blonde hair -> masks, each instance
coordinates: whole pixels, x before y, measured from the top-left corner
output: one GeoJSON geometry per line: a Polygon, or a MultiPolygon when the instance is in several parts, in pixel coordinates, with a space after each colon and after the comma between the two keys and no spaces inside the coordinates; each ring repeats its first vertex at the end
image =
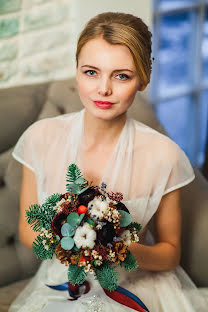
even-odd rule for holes
{"type": "Polygon", "coordinates": [[[152,65],[151,54],[152,51],[151,46],[151,37],[152,35],[147,26],[142,20],[142,19],[131,14],[116,12],[105,12],[100,14],[99,14],[89,20],[80,34],[77,44],[76,57],[76,66],[78,66],[78,59],[82,48],[89,40],[101,37],[109,43],[112,44],[120,44],[124,45],[128,47],[132,55],[136,69],[142,83],[146,85],[150,82],[150,77],[152,69],[152,65]]]}

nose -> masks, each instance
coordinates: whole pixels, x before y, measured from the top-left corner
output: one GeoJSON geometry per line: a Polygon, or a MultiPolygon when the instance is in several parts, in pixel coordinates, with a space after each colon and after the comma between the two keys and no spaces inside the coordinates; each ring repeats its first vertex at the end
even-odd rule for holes
{"type": "Polygon", "coordinates": [[[104,78],[99,80],[98,90],[98,94],[104,96],[111,95],[112,93],[112,88],[111,83],[108,78],[104,78]]]}

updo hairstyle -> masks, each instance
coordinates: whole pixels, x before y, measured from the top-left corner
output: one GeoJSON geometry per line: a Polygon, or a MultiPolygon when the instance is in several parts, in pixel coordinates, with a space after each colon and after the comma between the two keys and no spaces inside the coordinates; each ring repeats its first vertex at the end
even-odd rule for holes
{"type": "Polygon", "coordinates": [[[131,14],[116,12],[105,12],[97,15],[88,21],[78,38],[76,54],[76,66],[78,66],[78,61],[80,53],[82,48],[89,40],[94,39],[98,37],[102,38],[111,44],[119,44],[124,45],[129,48],[130,51],[133,58],[136,69],[142,83],[142,84],[147,85],[150,81],[150,77],[152,69],[152,65],[151,54],[152,51],[151,46],[151,39],[152,35],[147,26],[142,20],[142,19],[131,14]]]}

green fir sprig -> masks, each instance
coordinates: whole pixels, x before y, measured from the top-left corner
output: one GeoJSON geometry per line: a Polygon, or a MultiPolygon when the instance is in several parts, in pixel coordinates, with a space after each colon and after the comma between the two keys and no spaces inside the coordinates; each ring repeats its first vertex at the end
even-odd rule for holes
{"type": "Polygon", "coordinates": [[[51,223],[53,219],[57,212],[54,210],[52,206],[48,206],[50,205],[44,203],[43,205],[34,204],[29,206],[29,210],[26,211],[26,217],[27,221],[31,226],[33,230],[37,232],[41,231],[42,228],[49,229],[51,228],[51,223]]]}
{"type": "Polygon", "coordinates": [[[43,241],[42,237],[39,235],[38,235],[33,243],[32,247],[33,247],[34,252],[38,258],[40,258],[42,260],[50,259],[52,258],[55,251],[55,244],[52,244],[48,246],[48,249],[44,246],[42,241],[43,241]]]}
{"type": "Polygon", "coordinates": [[[80,170],[77,166],[76,164],[72,164],[68,167],[67,178],[67,182],[74,183],[77,179],[82,177],[82,174],[80,170]]]}
{"type": "Polygon", "coordinates": [[[61,194],[55,193],[57,194],[53,194],[47,198],[45,202],[45,206],[48,206],[50,208],[56,206],[57,203],[60,199],[61,194]]]}
{"type": "Polygon", "coordinates": [[[136,222],[131,222],[133,223],[129,224],[128,229],[130,232],[136,229],[137,232],[141,231],[142,227],[141,224],[140,224],[136,222]]]}
{"type": "Polygon", "coordinates": [[[128,250],[127,255],[124,261],[119,264],[121,265],[119,266],[124,267],[125,271],[127,271],[136,270],[138,267],[138,265],[135,258],[131,252],[129,251],[128,250]]]}
{"type": "Polygon", "coordinates": [[[103,288],[111,291],[116,289],[118,286],[118,282],[119,274],[115,269],[113,265],[111,265],[107,262],[106,262],[98,269],[96,269],[96,277],[95,279],[99,281],[100,284],[103,288]]]}
{"type": "Polygon", "coordinates": [[[84,280],[85,281],[87,273],[86,275],[86,272],[84,271],[84,267],[79,267],[76,265],[70,264],[68,268],[68,279],[73,285],[77,284],[79,285],[83,284],[84,280]]]}
{"type": "Polygon", "coordinates": [[[89,186],[87,180],[83,178],[82,174],[80,170],[77,166],[76,164],[72,164],[68,167],[68,171],[66,177],[66,181],[71,183],[67,183],[66,186],[67,191],[71,194],[76,194],[78,195],[85,191],[89,186]]]}

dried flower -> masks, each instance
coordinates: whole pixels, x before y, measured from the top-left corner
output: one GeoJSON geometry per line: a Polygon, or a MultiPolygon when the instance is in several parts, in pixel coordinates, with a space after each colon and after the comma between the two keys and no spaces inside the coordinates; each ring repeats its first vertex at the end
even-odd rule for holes
{"type": "Polygon", "coordinates": [[[96,233],[93,229],[89,224],[85,222],[83,226],[79,226],[76,231],[74,237],[74,241],[77,247],[78,248],[84,247],[82,248],[88,247],[91,249],[94,247],[96,238],[96,233]]]}
{"type": "Polygon", "coordinates": [[[129,230],[125,230],[121,235],[122,236],[120,236],[123,241],[124,244],[128,246],[131,244],[131,234],[129,230]]]}
{"type": "Polygon", "coordinates": [[[117,203],[121,201],[122,201],[123,197],[123,194],[120,192],[115,192],[117,193],[112,192],[111,193],[107,193],[108,197],[113,201],[116,201],[117,203]]]}
{"type": "Polygon", "coordinates": [[[108,203],[105,201],[101,199],[103,198],[96,196],[98,197],[96,197],[88,203],[88,212],[91,218],[95,220],[102,220],[106,211],[108,207],[108,203]]]}

